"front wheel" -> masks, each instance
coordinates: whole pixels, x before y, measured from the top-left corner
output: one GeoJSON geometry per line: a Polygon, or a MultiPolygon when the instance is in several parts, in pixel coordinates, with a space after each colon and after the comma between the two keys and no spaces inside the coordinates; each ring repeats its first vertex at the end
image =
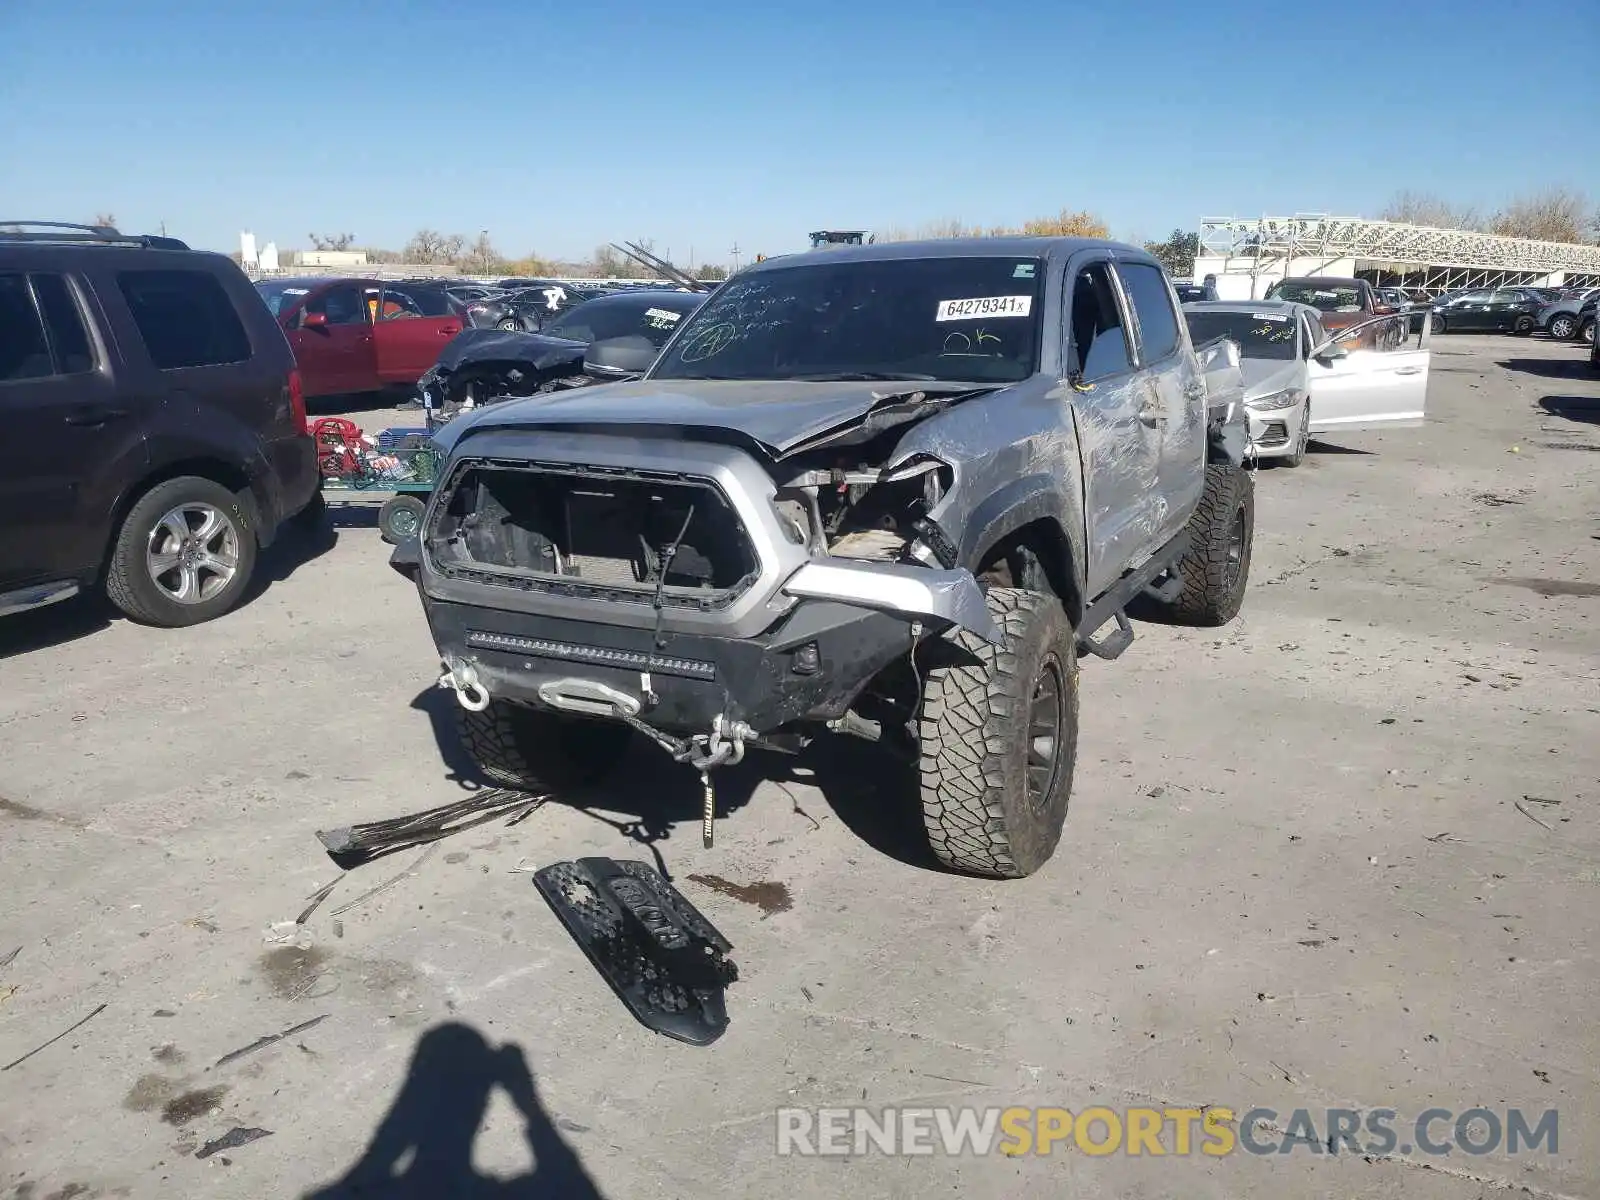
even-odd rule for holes
{"type": "Polygon", "coordinates": [[[605,721],[568,717],[500,700],[491,700],[487,708],[477,711],[460,710],[462,743],[486,779],[495,785],[532,793],[575,788],[599,781],[619,763],[626,752],[632,731],[626,726],[605,721]]]}
{"type": "Polygon", "coordinates": [[[1577,330],[1577,322],[1573,316],[1566,314],[1561,314],[1552,318],[1549,323],[1547,331],[1550,337],[1556,340],[1568,340],[1572,338],[1577,330]]]}
{"type": "Polygon", "coordinates": [[[1579,330],[1577,340],[1590,345],[1594,345],[1596,334],[1596,324],[1594,320],[1589,320],[1582,325],[1579,330]]]}
{"type": "Polygon", "coordinates": [[[386,502],[379,511],[378,526],[382,540],[389,544],[397,544],[417,536],[425,509],[424,500],[412,495],[397,495],[386,502]]]}
{"type": "Polygon", "coordinates": [[[1246,589],[1253,542],[1254,484],[1251,475],[1242,468],[1227,463],[1207,465],[1203,495],[1187,526],[1191,545],[1177,566],[1184,588],[1171,606],[1173,613],[1185,623],[1210,627],[1224,625],[1238,614],[1246,589]]]}
{"type": "Polygon", "coordinates": [[[1520,336],[1530,336],[1535,326],[1535,322],[1533,317],[1524,315],[1517,318],[1513,327],[1513,332],[1520,336]]]}
{"type": "Polygon", "coordinates": [[[1435,334],[1443,334],[1446,330],[1446,320],[1441,314],[1433,313],[1429,318],[1431,332],[1435,334]]]}
{"type": "Polygon", "coordinates": [[[1284,467],[1291,468],[1299,467],[1305,460],[1309,442],[1310,409],[1307,401],[1304,409],[1294,448],[1290,453],[1279,460],[1284,467]]]}
{"type": "Polygon", "coordinates": [[[1059,843],[1071,792],[1078,733],[1078,670],[1074,633],[1062,604],[1054,595],[997,586],[987,591],[987,607],[1004,640],[999,648],[963,629],[951,635],[963,662],[929,669],[918,715],[920,793],[927,839],[938,862],[955,871],[995,878],[1021,878],[1036,872],[1051,856],[1059,843]]]}
{"type": "Polygon", "coordinates": [[[156,626],[181,628],[218,618],[241,601],[257,559],[258,545],[242,496],[205,477],[181,476],[156,485],[133,505],[119,530],[106,573],[105,590],[112,603],[133,620],[156,626]]]}

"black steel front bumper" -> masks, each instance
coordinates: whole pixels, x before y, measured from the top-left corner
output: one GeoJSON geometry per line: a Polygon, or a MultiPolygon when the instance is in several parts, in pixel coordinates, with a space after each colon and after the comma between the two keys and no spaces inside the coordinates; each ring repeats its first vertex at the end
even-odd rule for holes
{"type": "Polygon", "coordinates": [[[769,733],[791,722],[832,720],[843,715],[863,686],[897,658],[909,655],[914,639],[908,619],[831,600],[807,600],[795,605],[775,627],[754,639],[731,639],[666,631],[659,638],[653,630],[471,606],[432,598],[423,593],[423,604],[437,646],[444,660],[471,665],[490,696],[550,708],[540,691],[581,681],[603,685],[638,701],[637,718],[662,731],[689,734],[706,732],[717,717],[747,723],[756,733],[769,733]]]}

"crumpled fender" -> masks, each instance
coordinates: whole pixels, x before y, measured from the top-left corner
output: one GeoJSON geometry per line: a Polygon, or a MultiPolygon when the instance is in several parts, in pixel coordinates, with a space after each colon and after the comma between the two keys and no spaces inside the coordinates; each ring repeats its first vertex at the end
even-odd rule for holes
{"type": "Polygon", "coordinates": [[[788,595],[799,598],[826,599],[911,617],[926,617],[968,630],[995,645],[1003,644],[1001,635],[989,612],[984,596],[973,574],[966,569],[938,570],[899,564],[811,561],[798,569],[781,588],[788,595]]]}

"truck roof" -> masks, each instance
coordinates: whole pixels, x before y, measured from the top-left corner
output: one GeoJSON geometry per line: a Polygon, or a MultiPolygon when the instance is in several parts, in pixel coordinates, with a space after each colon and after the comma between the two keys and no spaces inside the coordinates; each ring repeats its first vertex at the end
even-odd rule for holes
{"type": "Polygon", "coordinates": [[[1082,249],[1095,248],[1115,249],[1121,256],[1153,263],[1158,261],[1138,247],[1105,239],[1070,237],[1008,235],[1004,236],[939,239],[835,246],[824,256],[806,253],[771,257],[740,274],[854,261],[878,261],[962,257],[1065,257],[1082,249]]]}

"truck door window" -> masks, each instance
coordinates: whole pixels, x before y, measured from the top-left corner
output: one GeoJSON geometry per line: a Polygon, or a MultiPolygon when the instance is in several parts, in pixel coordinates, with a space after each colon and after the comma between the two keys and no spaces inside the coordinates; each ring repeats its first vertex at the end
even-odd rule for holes
{"type": "Polygon", "coordinates": [[[26,277],[21,274],[0,274],[0,383],[37,379],[53,375],[54,369],[48,341],[26,277]]]}
{"type": "Polygon", "coordinates": [[[1072,292],[1070,327],[1073,355],[1080,381],[1086,383],[1129,371],[1131,366],[1128,344],[1107,263],[1097,263],[1080,270],[1074,282],[1072,292]]]}
{"type": "Polygon", "coordinates": [[[1142,363],[1148,365],[1165,359],[1176,350],[1178,342],[1178,327],[1168,284],[1160,269],[1146,264],[1124,263],[1118,266],[1129,301],[1136,317],[1139,331],[1142,363]]]}
{"type": "Polygon", "coordinates": [[[308,313],[323,313],[329,325],[359,325],[367,322],[359,287],[351,285],[331,288],[307,302],[304,311],[308,313]]]}

